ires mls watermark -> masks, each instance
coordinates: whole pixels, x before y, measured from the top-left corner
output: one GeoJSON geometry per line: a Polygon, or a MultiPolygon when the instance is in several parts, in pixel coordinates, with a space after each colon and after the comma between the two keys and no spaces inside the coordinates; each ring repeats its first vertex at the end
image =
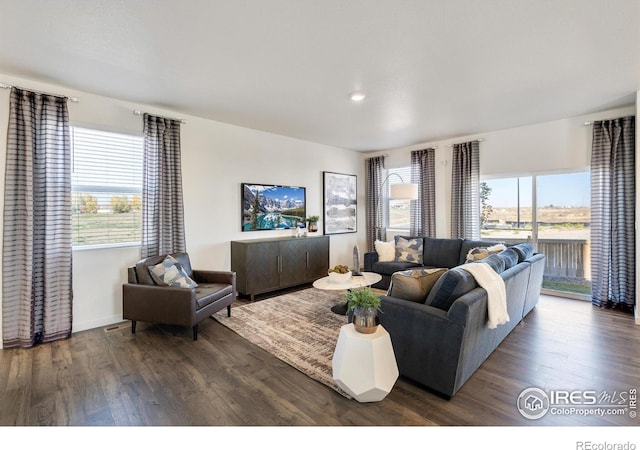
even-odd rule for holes
{"type": "Polygon", "coordinates": [[[517,398],[517,408],[523,417],[533,420],[539,419],[548,414],[557,415],[593,415],[600,416],[627,415],[633,419],[637,417],[637,388],[632,388],[622,391],[570,390],[550,390],[546,391],[537,387],[531,387],[523,390],[517,398]]]}

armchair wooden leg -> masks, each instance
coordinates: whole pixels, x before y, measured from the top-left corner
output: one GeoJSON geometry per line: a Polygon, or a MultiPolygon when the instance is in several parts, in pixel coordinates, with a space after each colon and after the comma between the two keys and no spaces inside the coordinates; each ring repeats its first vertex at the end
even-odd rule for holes
{"type": "Polygon", "coordinates": [[[228,305],[227,308],[227,313],[228,317],[231,317],[231,305],[228,305]]]}
{"type": "Polygon", "coordinates": [[[193,327],[193,340],[195,341],[197,340],[198,332],[198,324],[195,324],[193,327]]]}
{"type": "Polygon", "coordinates": [[[133,320],[131,322],[131,330],[132,334],[135,334],[136,328],[136,322],[137,321],[133,320]]]}

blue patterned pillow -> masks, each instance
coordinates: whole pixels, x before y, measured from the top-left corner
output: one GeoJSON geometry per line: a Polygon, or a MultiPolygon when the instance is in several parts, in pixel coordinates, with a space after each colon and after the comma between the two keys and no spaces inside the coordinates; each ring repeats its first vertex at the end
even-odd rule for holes
{"type": "Polygon", "coordinates": [[[166,286],[186,288],[193,288],[197,287],[197,283],[190,278],[180,263],[170,255],[166,256],[162,263],[153,266],[149,266],[149,271],[152,277],[157,284],[162,286],[166,286]]]}
{"type": "Polygon", "coordinates": [[[423,258],[423,238],[409,238],[409,239],[399,236],[395,236],[395,260],[398,262],[408,262],[418,264],[422,264],[423,258]]]}

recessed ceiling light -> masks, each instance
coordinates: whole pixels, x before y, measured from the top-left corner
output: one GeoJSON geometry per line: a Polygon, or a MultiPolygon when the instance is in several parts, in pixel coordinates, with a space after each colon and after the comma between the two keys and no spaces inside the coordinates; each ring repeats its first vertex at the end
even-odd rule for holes
{"type": "Polygon", "coordinates": [[[355,102],[360,102],[364,100],[365,98],[366,97],[364,93],[360,92],[354,92],[350,94],[350,99],[355,102]]]}

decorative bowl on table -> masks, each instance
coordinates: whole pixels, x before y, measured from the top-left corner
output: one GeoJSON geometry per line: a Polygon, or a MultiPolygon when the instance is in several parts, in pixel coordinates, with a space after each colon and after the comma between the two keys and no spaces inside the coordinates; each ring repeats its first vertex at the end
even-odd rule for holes
{"type": "Polygon", "coordinates": [[[330,269],[328,273],[330,283],[334,283],[343,284],[349,282],[352,276],[352,272],[348,268],[347,266],[341,265],[337,265],[333,267],[335,268],[330,269]]]}

